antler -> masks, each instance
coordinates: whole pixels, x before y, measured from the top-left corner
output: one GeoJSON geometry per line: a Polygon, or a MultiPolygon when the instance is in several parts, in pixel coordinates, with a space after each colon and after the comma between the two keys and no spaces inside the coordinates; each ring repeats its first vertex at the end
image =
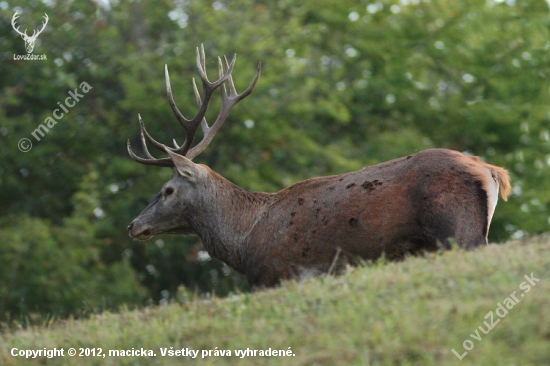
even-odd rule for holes
{"type": "Polygon", "coordinates": [[[19,32],[19,26],[16,27],[16,23],[15,25],[16,20],[19,16],[18,11],[16,11],[12,18],[12,22],[11,23],[13,28],[16,32],[22,36],[27,37],[29,36],[26,33],[26,28],[23,34],[20,30],[19,32]]]}
{"type": "Polygon", "coordinates": [[[14,30],[19,34],[24,37],[28,39],[32,39],[38,37],[38,36],[45,28],[48,22],[49,18],[47,14],[44,15],[45,21],[43,24],[42,28],[38,31],[39,30],[34,30],[33,35],[29,37],[26,33],[26,28],[24,32],[19,31],[19,26],[16,27],[16,23],[15,25],[16,20],[19,16],[18,11],[16,11],[12,18],[12,22],[11,23],[14,30]]]}
{"type": "Polygon", "coordinates": [[[35,30],[34,31],[32,36],[28,38],[34,38],[38,37],[38,36],[45,28],[47,24],[49,19],[47,14],[45,12],[44,19],[45,17],[45,22],[43,22],[43,26],[42,27],[39,31],[35,30]]]}
{"type": "MultiPolygon", "coordinates": [[[[213,82],[210,82],[206,74],[204,47],[201,44],[201,53],[199,57],[198,47],[196,60],[197,62],[197,67],[202,80],[204,99],[204,103],[198,103],[199,109],[197,114],[192,120],[187,120],[178,109],[174,101],[171,88],[168,70],[167,66],[165,66],[165,72],[167,96],[173,112],[180,123],[187,133],[187,137],[183,145],[172,151],[185,156],[192,144],[198,127],[200,124],[205,114],[210,100],[215,90],[227,80],[231,73],[236,60],[236,56],[235,54],[229,67],[225,75],[220,71],[219,79],[213,82]]],[[[195,94],[196,96],[198,94],[195,83],[193,78],[193,83],[195,94]]],[[[218,57],[219,69],[221,69],[221,59],[218,57]]]]}
{"type": "MultiPolygon", "coordinates": [[[[261,70],[261,63],[259,63],[255,77],[247,89],[240,94],[237,93],[230,73],[227,79],[227,81],[229,88],[229,97],[224,85],[221,86],[220,91],[222,101],[222,105],[214,124],[210,127],[204,117],[202,119],[201,126],[204,136],[202,140],[197,145],[187,152],[186,156],[191,159],[200,154],[209,144],[229,114],[230,110],[241,100],[248,96],[254,88],[259,78],[261,70]]],[[[198,105],[201,105],[201,98],[197,90],[195,83],[193,79],[193,83],[196,100],[198,105]]],[[[220,60],[219,65],[219,75],[223,75],[223,68],[220,60]]],[[[230,67],[224,55],[224,59],[227,69],[230,67]]]]}
{"type": "Polygon", "coordinates": [[[134,154],[128,140],[127,145],[128,153],[133,160],[146,165],[173,166],[172,160],[168,158],[157,159],[150,154],[146,145],[146,138],[154,146],[164,152],[168,150],[191,159],[195,157],[206,148],[227,117],[233,106],[250,94],[255,86],[260,75],[261,64],[259,64],[253,81],[243,93],[237,95],[231,75],[236,59],[236,54],[230,63],[224,58],[226,70],[225,74],[222,60],[218,57],[218,68],[219,78],[213,82],[209,82],[206,72],[204,48],[201,44],[201,51],[197,47],[196,54],[197,68],[201,78],[203,87],[203,98],[199,94],[194,78],[193,87],[198,108],[197,114],[191,119],[186,119],[176,106],[173,98],[167,66],[165,68],[166,87],[168,100],[174,114],[186,132],[187,136],[185,142],[180,146],[174,141],[175,148],[168,147],[152,138],[146,130],[142,120],[139,115],[142,147],[147,158],[142,158],[134,154]],[[222,105],[214,124],[210,127],[204,117],[206,113],[210,100],[215,90],[220,86],[222,105]],[[200,124],[204,137],[195,147],[191,147],[200,124]],[[229,88],[229,97],[223,85],[227,80],[229,88]]]}

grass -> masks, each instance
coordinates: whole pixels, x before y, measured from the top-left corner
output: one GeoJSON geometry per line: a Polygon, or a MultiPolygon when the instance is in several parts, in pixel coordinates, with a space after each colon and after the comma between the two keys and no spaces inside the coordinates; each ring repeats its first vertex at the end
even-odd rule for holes
{"type": "Polygon", "coordinates": [[[550,237],[536,237],[500,245],[491,245],[472,252],[457,250],[421,257],[414,257],[398,263],[378,264],[349,270],[346,274],[338,277],[315,278],[302,283],[288,282],[279,288],[211,300],[191,299],[182,303],[133,311],[100,314],[84,320],[57,321],[48,327],[39,327],[0,334],[0,365],[180,365],[184,363],[202,365],[423,365],[549,365],[550,359],[550,237]],[[10,356],[11,349],[49,349],[64,348],[65,357],[28,359],[10,356]],[[290,346],[294,357],[237,357],[234,350],[288,350],[290,346]],[[108,355],[108,350],[129,350],[133,348],[152,350],[157,357],[117,357],[108,355]],[[81,348],[101,348],[106,357],[68,357],[68,347],[81,348]],[[188,348],[200,351],[197,358],[161,356],[160,347],[177,349],[188,348]],[[495,311],[514,292],[519,301],[500,319],[495,311]],[[231,350],[231,356],[213,356],[201,358],[202,350],[216,350],[231,350]],[[498,324],[485,335],[479,328],[492,319],[484,317],[491,312],[498,324]],[[523,292],[529,283],[524,276],[532,274],[539,280],[528,292],[523,292]],[[465,352],[463,344],[472,349],[460,360],[450,349],[461,355],[465,352]]]}

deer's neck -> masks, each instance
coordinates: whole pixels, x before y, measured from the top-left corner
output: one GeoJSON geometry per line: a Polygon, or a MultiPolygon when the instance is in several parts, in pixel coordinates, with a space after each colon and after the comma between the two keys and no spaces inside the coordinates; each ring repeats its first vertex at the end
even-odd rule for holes
{"type": "Polygon", "coordinates": [[[191,215],[190,220],[194,229],[202,240],[206,250],[214,257],[225,262],[238,271],[243,271],[242,258],[242,252],[247,242],[247,237],[266,209],[268,200],[272,194],[260,192],[251,192],[240,188],[213,171],[210,171],[205,193],[201,195],[199,208],[191,215]]]}

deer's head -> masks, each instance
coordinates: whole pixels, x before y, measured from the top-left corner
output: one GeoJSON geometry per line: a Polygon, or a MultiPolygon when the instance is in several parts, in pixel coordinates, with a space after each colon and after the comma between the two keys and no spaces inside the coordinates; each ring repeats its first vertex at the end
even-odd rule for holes
{"type": "Polygon", "coordinates": [[[196,60],[198,71],[202,80],[203,92],[201,97],[193,78],[193,87],[198,108],[197,114],[191,119],[186,119],[178,109],[174,101],[167,67],[165,67],[165,75],[168,100],[173,112],[183,128],[186,132],[186,139],[180,147],[174,139],[174,148],[169,147],[153,139],[146,130],[140,115],[139,119],[142,147],[146,158],[139,157],[132,151],[129,139],[127,145],[128,152],[132,159],[142,164],[173,168],[172,178],[165,184],[157,195],[142,212],[128,227],[129,236],[139,240],[146,240],[154,235],[164,233],[173,233],[194,234],[193,228],[188,219],[192,207],[202,198],[203,187],[209,183],[209,169],[205,166],[193,163],[192,159],[202,152],[208,145],[227,117],[233,106],[250,94],[255,86],[260,74],[260,64],[252,82],[242,94],[237,94],[231,75],[236,59],[236,54],[230,64],[224,56],[224,62],[218,57],[218,79],[210,83],[206,73],[204,49],[201,45],[201,51],[197,47],[196,60]],[[208,105],[214,92],[219,87],[222,104],[215,122],[210,127],[205,118],[208,105]],[[148,152],[146,140],[160,150],[168,154],[167,158],[155,158],[148,152]],[[199,124],[202,130],[204,137],[199,143],[192,147],[199,124]],[[229,87],[229,93],[226,89],[225,83],[229,87]]]}
{"type": "Polygon", "coordinates": [[[33,34],[30,36],[27,35],[26,28],[24,32],[19,31],[19,26],[16,26],[16,20],[20,14],[16,11],[12,18],[12,22],[11,23],[13,28],[17,33],[21,35],[25,43],[25,46],[27,53],[32,53],[37,37],[40,35],[45,28],[48,22],[48,18],[47,14],[43,15],[45,20],[40,30],[34,30],[33,34]]]}

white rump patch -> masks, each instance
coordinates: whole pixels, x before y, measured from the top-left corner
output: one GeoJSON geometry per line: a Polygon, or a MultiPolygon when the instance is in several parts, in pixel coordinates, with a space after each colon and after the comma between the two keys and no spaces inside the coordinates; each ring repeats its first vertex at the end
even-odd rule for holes
{"type": "Polygon", "coordinates": [[[488,233],[492,218],[497,204],[499,191],[499,187],[498,183],[491,173],[490,185],[487,188],[488,206],[488,210],[487,233],[488,233]]]}

